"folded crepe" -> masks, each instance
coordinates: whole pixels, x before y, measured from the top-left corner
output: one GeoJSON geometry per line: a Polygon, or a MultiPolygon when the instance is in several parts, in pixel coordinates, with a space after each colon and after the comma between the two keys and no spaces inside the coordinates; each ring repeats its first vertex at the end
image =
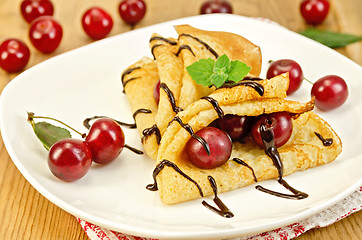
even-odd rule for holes
{"type": "MultiPolygon", "coordinates": [[[[284,167],[284,176],[299,170],[303,170],[333,161],[340,153],[342,149],[341,141],[329,124],[311,111],[314,106],[313,100],[303,103],[284,99],[289,81],[287,73],[269,80],[258,81],[264,88],[264,95],[260,96],[253,88],[247,85],[241,85],[229,88],[220,88],[208,96],[214,99],[222,110],[224,115],[231,114],[243,116],[257,116],[270,113],[287,111],[292,115],[293,130],[292,135],[286,144],[278,148],[279,153],[284,167]],[[321,136],[326,139],[332,139],[332,144],[326,147],[317,135],[321,136]]],[[[162,138],[157,157],[157,163],[167,160],[173,163],[186,175],[193,181],[186,178],[173,168],[165,166],[158,174],[156,178],[161,200],[168,205],[197,198],[213,194],[213,189],[208,179],[209,175],[215,180],[218,192],[225,192],[249,185],[255,182],[280,177],[278,170],[274,165],[272,159],[266,155],[264,149],[257,146],[250,137],[245,139],[244,143],[234,142],[230,160],[221,166],[213,169],[201,169],[195,166],[189,161],[184,149],[191,135],[178,121],[172,121],[167,129],[162,138]],[[233,158],[241,159],[245,165],[232,161],[233,158]]],[[[220,116],[209,101],[201,99],[192,104],[186,109],[176,115],[183,123],[191,127],[195,133],[208,126],[220,116]]]]}

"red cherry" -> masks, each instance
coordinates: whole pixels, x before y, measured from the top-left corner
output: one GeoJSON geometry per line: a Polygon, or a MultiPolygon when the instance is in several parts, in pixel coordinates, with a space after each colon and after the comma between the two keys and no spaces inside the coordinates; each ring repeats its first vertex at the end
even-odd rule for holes
{"type": "Polygon", "coordinates": [[[160,83],[161,83],[159,79],[158,81],[155,85],[153,90],[153,94],[154,98],[158,105],[159,102],[160,96],[160,83]]]}
{"type": "Polygon", "coordinates": [[[53,16],[54,10],[54,8],[52,2],[48,0],[23,0],[20,7],[22,15],[27,22],[29,23],[31,22],[35,19],[41,16],[53,16]]]}
{"type": "Polygon", "coordinates": [[[315,98],[315,104],[320,110],[326,111],[334,109],[340,106],[347,100],[348,94],[348,88],[346,82],[340,77],[336,75],[330,75],[323,77],[316,81],[313,85],[311,92],[311,96],[315,98]]]}
{"type": "Polygon", "coordinates": [[[128,24],[133,25],[140,21],[144,16],[146,12],[146,5],[144,1],[142,0],[125,0],[120,3],[119,8],[119,13],[122,19],[128,24]]]}
{"type": "Polygon", "coordinates": [[[207,127],[195,133],[204,139],[208,144],[210,148],[210,155],[208,155],[205,149],[201,143],[192,137],[187,143],[185,147],[186,153],[188,154],[190,162],[196,166],[200,168],[205,169],[215,168],[223,164],[228,161],[231,154],[232,147],[232,143],[230,137],[226,133],[219,129],[212,127],[207,127]]]}
{"type": "Polygon", "coordinates": [[[92,162],[92,158],[90,149],[84,141],[77,139],[62,139],[54,144],[49,151],[48,161],[48,165],[52,173],[57,177],[62,180],[70,182],[77,180],[84,176],[88,171],[91,166],[92,162]]]}
{"type": "Polygon", "coordinates": [[[88,145],[92,153],[93,161],[97,163],[103,164],[108,163],[112,161],[117,158],[123,149],[124,145],[125,139],[124,133],[119,124],[117,124],[114,120],[107,118],[102,118],[95,121],[91,127],[85,141],[88,145]]]}
{"type": "Polygon", "coordinates": [[[27,64],[29,60],[30,56],[30,52],[28,47],[27,47],[25,43],[20,40],[16,39],[6,39],[0,46],[0,67],[4,69],[6,71],[10,73],[18,72],[24,68],[27,64]]]}
{"type": "Polygon", "coordinates": [[[301,3],[300,8],[300,10],[301,14],[305,20],[308,24],[316,25],[321,23],[324,21],[328,14],[330,6],[329,2],[326,0],[305,0],[301,3]]]}
{"type": "Polygon", "coordinates": [[[104,10],[98,7],[93,7],[89,9],[83,14],[82,21],[82,25],[85,32],[92,38],[96,40],[103,38],[110,32],[113,26],[113,21],[110,15],[104,10]]]}
{"type": "Polygon", "coordinates": [[[51,16],[43,16],[34,20],[31,25],[29,32],[29,37],[31,41],[35,48],[44,53],[50,53],[54,51],[59,45],[62,38],[63,33],[61,25],[51,16]]]}
{"type": "Polygon", "coordinates": [[[218,128],[224,131],[230,136],[232,140],[239,140],[243,138],[249,134],[254,119],[255,118],[246,116],[230,115],[226,115],[222,118],[217,119],[215,123],[217,128],[218,128]]]}
{"type": "Polygon", "coordinates": [[[267,72],[267,78],[269,79],[274,77],[283,73],[289,72],[289,77],[290,81],[288,90],[287,91],[287,95],[289,95],[298,90],[301,85],[304,78],[303,72],[299,64],[296,62],[292,60],[288,59],[280,59],[282,60],[273,61],[270,65],[267,72]]]}
{"type": "Polygon", "coordinates": [[[266,114],[258,116],[255,122],[252,127],[251,132],[253,138],[256,144],[261,147],[265,147],[261,137],[260,132],[260,124],[265,123],[267,128],[272,128],[274,133],[275,141],[275,147],[279,147],[283,145],[288,141],[291,136],[292,132],[292,121],[289,112],[278,112],[276,113],[266,114]]]}
{"type": "Polygon", "coordinates": [[[203,3],[200,10],[200,14],[220,13],[232,13],[232,7],[230,3],[228,1],[224,0],[210,0],[203,3]]]}

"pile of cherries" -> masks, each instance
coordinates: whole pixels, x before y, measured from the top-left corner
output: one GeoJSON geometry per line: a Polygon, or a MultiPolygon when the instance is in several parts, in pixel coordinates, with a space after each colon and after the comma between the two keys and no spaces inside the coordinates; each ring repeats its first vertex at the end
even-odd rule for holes
{"type": "Polygon", "coordinates": [[[52,173],[61,180],[70,182],[82,178],[89,170],[93,161],[99,164],[106,164],[111,162],[117,158],[122,151],[125,145],[125,137],[122,129],[118,123],[111,119],[107,118],[100,118],[93,123],[87,135],[84,140],[69,138],[62,139],[52,145],[49,151],[48,160],[48,165],[52,173]]]}
{"type": "MultiPolygon", "coordinates": [[[[25,21],[30,24],[29,33],[29,39],[33,46],[39,51],[46,54],[54,52],[59,46],[63,36],[63,30],[61,24],[53,17],[54,11],[54,6],[50,0],[23,0],[20,7],[21,13],[25,21]]],[[[20,39],[11,38],[2,42],[0,46],[0,67],[10,73],[20,72],[28,63],[30,56],[30,51],[27,45],[20,39]]],[[[110,15],[104,10],[98,7],[92,7],[84,13],[81,20],[83,28],[87,35],[96,40],[106,37],[113,27],[113,21],[110,15]]],[[[140,21],[144,17],[146,10],[146,5],[143,0],[122,0],[119,5],[119,13],[122,19],[128,24],[133,25],[140,21]]]]}

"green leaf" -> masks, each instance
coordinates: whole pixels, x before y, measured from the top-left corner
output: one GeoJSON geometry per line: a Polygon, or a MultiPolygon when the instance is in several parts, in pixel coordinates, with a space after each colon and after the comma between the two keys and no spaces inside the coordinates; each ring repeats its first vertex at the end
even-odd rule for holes
{"type": "Polygon", "coordinates": [[[45,122],[40,122],[32,124],[35,133],[38,138],[42,143],[47,150],[49,150],[52,145],[58,141],[65,138],[71,138],[71,136],[70,132],[66,129],[52,125],[52,124],[45,122]]]}
{"type": "Polygon", "coordinates": [[[313,28],[308,28],[300,32],[300,34],[319,42],[329,47],[334,48],[343,47],[349,44],[360,41],[362,40],[362,36],[358,36],[349,34],[341,33],[325,30],[320,30],[313,28]]]}
{"type": "Polygon", "coordinates": [[[250,72],[251,68],[244,63],[240,61],[236,60],[231,62],[231,66],[229,74],[227,80],[232,81],[236,83],[240,81],[250,72]]]}
{"type": "Polygon", "coordinates": [[[210,86],[211,84],[210,79],[209,79],[213,72],[214,63],[214,59],[208,58],[210,59],[202,59],[197,62],[195,62],[191,65],[186,67],[186,69],[191,77],[195,82],[204,86],[210,86]]]}
{"type": "Polygon", "coordinates": [[[221,56],[216,60],[216,61],[213,68],[213,73],[219,74],[228,73],[230,70],[230,60],[225,54],[221,56]]]}
{"type": "Polygon", "coordinates": [[[225,82],[228,76],[229,75],[225,73],[221,73],[217,74],[215,73],[210,76],[211,82],[214,86],[218,88],[218,87],[222,86],[225,82]]]}

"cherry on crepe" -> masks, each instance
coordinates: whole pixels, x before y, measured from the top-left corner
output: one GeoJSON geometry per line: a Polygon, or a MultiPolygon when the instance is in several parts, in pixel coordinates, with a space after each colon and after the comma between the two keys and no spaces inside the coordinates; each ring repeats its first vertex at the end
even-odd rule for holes
{"type": "Polygon", "coordinates": [[[272,129],[274,134],[275,142],[275,147],[279,147],[283,145],[288,141],[291,136],[292,132],[292,122],[290,114],[287,112],[275,112],[277,113],[265,114],[258,116],[253,125],[251,131],[252,136],[256,144],[261,147],[265,147],[261,137],[260,130],[260,126],[262,123],[266,124],[266,127],[272,129]]]}
{"type": "Polygon", "coordinates": [[[215,168],[220,166],[229,160],[231,154],[232,148],[232,142],[229,136],[223,131],[217,128],[213,127],[207,127],[200,130],[196,134],[205,140],[209,146],[210,150],[210,156],[207,152],[202,144],[197,140],[192,138],[186,143],[185,150],[188,155],[190,162],[194,165],[200,168],[205,169],[215,168]]]}
{"type": "Polygon", "coordinates": [[[29,60],[30,56],[30,52],[29,49],[26,44],[22,41],[17,39],[8,39],[1,43],[0,48],[0,67],[6,71],[10,73],[18,72],[24,68],[27,64],[29,60]]]}

